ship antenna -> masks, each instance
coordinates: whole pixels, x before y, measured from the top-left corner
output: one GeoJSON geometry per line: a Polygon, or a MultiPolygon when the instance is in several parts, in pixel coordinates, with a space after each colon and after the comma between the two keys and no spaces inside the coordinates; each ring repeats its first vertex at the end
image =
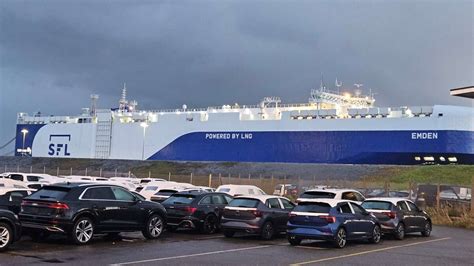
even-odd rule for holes
{"type": "Polygon", "coordinates": [[[128,103],[126,99],[126,91],[127,91],[126,87],[126,83],[124,81],[122,92],[121,98],[119,102],[119,108],[122,112],[123,111],[125,110],[128,103]]]}
{"type": "Polygon", "coordinates": [[[322,91],[326,90],[325,89],[324,81],[323,74],[322,72],[321,74],[320,89],[322,91]]]}
{"type": "Polygon", "coordinates": [[[336,76],[335,85],[336,86],[338,90],[338,94],[340,94],[340,88],[342,87],[343,83],[339,81],[338,80],[336,76]]]}

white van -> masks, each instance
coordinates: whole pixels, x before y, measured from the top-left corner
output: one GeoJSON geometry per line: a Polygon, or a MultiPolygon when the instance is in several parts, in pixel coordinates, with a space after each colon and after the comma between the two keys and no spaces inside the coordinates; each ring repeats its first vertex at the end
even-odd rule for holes
{"type": "Polygon", "coordinates": [[[219,192],[226,193],[232,196],[254,195],[267,195],[264,191],[257,187],[252,185],[234,185],[231,184],[227,185],[223,185],[219,186],[216,190],[216,192],[219,192]]]}

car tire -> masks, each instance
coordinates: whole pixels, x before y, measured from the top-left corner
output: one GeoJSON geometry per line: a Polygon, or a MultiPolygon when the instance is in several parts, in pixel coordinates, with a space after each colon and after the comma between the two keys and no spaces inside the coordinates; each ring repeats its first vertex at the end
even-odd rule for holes
{"type": "Polygon", "coordinates": [[[230,238],[231,238],[235,235],[235,231],[225,230],[223,230],[223,233],[225,237],[230,238]]]}
{"type": "Polygon", "coordinates": [[[405,227],[403,223],[399,223],[395,229],[395,231],[394,235],[397,240],[403,240],[405,236],[405,227]]]}
{"type": "Polygon", "coordinates": [[[80,245],[84,245],[90,242],[92,239],[94,235],[94,226],[95,228],[93,221],[89,217],[83,216],[84,217],[79,217],[75,222],[73,226],[72,230],[70,234],[72,241],[76,244],[80,245]]]}
{"type": "Polygon", "coordinates": [[[12,242],[14,237],[12,228],[8,224],[4,223],[0,223],[0,251],[2,251],[7,250],[12,242]]]}
{"type": "Polygon", "coordinates": [[[347,233],[345,229],[345,228],[342,228],[342,227],[337,230],[334,243],[337,248],[343,248],[346,246],[347,242],[347,233]]]}
{"type": "Polygon", "coordinates": [[[216,232],[217,231],[218,221],[216,216],[212,214],[209,215],[205,217],[207,218],[204,219],[204,223],[202,224],[201,229],[200,231],[205,234],[212,234],[216,232]]]}
{"type": "Polygon", "coordinates": [[[370,239],[369,238],[370,243],[377,244],[380,242],[381,238],[381,229],[379,225],[375,225],[372,231],[372,235],[370,239]]]}
{"type": "Polygon", "coordinates": [[[261,230],[261,238],[265,240],[270,240],[274,237],[275,231],[274,227],[272,223],[273,222],[268,221],[264,223],[261,230]]]}
{"type": "Polygon", "coordinates": [[[421,231],[421,235],[425,237],[429,237],[431,234],[432,229],[432,225],[430,221],[427,221],[424,227],[422,233],[421,231]]]}
{"type": "Polygon", "coordinates": [[[294,236],[288,236],[287,238],[289,243],[291,244],[289,245],[295,246],[300,245],[302,241],[303,240],[299,238],[294,236]]]}
{"type": "Polygon", "coordinates": [[[162,233],[165,225],[163,219],[160,215],[156,214],[152,214],[148,219],[144,229],[142,231],[143,236],[147,239],[156,239],[161,236],[162,233]]]}

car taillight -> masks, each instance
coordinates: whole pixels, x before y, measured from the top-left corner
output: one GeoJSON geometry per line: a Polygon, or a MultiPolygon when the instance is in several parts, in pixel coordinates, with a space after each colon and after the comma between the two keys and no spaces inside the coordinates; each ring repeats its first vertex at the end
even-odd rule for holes
{"type": "Polygon", "coordinates": [[[188,207],[190,206],[184,208],[184,209],[187,213],[192,214],[198,209],[195,207],[188,207]]]}
{"type": "Polygon", "coordinates": [[[262,216],[262,212],[258,210],[251,210],[250,212],[256,217],[261,217],[262,216]]]}
{"type": "Polygon", "coordinates": [[[294,213],[290,212],[288,215],[291,219],[291,217],[295,217],[298,216],[294,213]]]}
{"type": "Polygon", "coordinates": [[[382,213],[384,214],[390,218],[392,219],[396,218],[396,212],[386,212],[382,213]]]}
{"type": "Polygon", "coordinates": [[[63,203],[51,203],[47,205],[49,206],[47,207],[59,210],[65,210],[69,209],[69,206],[67,204],[63,203]]]}
{"type": "Polygon", "coordinates": [[[332,216],[320,216],[320,218],[324,219],[329,223],[335,223],[336,221],[336,217],[332,216]]]}

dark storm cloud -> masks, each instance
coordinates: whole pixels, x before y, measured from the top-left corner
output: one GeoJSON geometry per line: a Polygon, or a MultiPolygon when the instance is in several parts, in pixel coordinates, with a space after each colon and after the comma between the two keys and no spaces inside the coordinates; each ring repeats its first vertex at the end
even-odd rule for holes
{"type": "Polygon", "coordinates": [[[264,96],[273,95],[281,96],[286,102],[302,102],[307,100],[310,89],[318,86],[321,71],[330,87],[337,75],[350,90],[354,82],[362,82],[377,92],[378,105],[400,106],[405,105],[458,104],[470,105],[472,101],[448,97],[450,87],[473,85],[473,3],[469,1],[290,1],[138,1],[83,1],[10,1],[2,0],[0,6],[0,145],[13,136],[16,112],[41,112],[56,114],[76,114],[80,108],[88,105],[88,95],[92,93],[100,94],[99,106],[104,107],[115,106],[120,94],[121,82],[127,82],[130,97],[137,99],[142,108],[219,105],[226,103],[255,103],[264,96]]]}

